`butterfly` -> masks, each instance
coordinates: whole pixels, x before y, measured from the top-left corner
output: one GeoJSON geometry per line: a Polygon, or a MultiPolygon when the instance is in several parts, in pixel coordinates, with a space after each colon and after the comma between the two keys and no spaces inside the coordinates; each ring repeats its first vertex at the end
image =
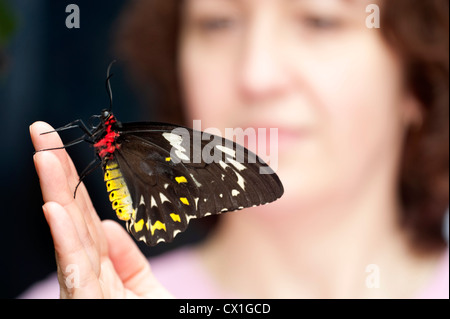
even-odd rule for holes
{"type": "Polygon", "coordinates": [[[83,129],[83,136],[63,146],[65,148],[83,142],[89,142],[95,150],[96,158],[80,175],[79,185],[85,177],[100,166],[103,170],[106,187],[112,207],[119,219],[126,222],[126,227],[136,240],[144,242],[151,247],[161,242],[170,242],[188,227],[189,220],[269,203],[281,197],[284,191],[282,183],[274,171],[261,159],[243,146],[219,136],[172,124],[153,122],[120,123],[112,112],[112,94],[109,81],[112,75],[109,75],[110,65],[108,69],[107,87],[110,98],[110,108],[93,117],[100,119],[98,124],[88,126],[80,119],[55,130],[60,131],[76,127],[83,129]]]}

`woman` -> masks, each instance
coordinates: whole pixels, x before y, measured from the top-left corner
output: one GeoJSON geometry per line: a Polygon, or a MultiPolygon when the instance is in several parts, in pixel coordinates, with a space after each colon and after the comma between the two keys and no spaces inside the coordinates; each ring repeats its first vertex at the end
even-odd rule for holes
{"type": "MultiPolygon", "coordinates": [[[[173,252],[148,263],[124,230],[116,222],[99,220],[84,186],[80,186],[76,200],[71,196],[79,177],[65,150],[37,153],[34,158],[45,202],[43,209],[54,239],[61,298],[144,297],[188,297],[396,298],[415,297],[448,298],[448,253],[439,229],[448,203],[448,1],[376,1],[381,15],[380,28],[368,28],[366,21],[371,13],[366,11],[367,1],[188,0],[184,1],[135,1],[125,16],[120,41],[121,51],[131,63],[130,68],[140,83],[156,81],[158,90],[164,93],[162,115],[174,122],[202,120],[202,127],[278,128],[278,173],[285,189],[284,197],[272,204],[222,216],[212,235],[197,246],[173,252]],[[73,270],[75,264],[80,285],[72,288],[73,270]]],[[[38,135],[52,128],[39,121],[30,128],[35,149],[40,149],[62,145],[56,134],[38,135]]]]}

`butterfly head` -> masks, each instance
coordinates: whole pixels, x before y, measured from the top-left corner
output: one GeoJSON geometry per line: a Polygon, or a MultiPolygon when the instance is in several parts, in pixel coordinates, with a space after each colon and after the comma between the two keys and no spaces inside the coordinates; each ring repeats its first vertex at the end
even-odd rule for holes
{"type": "Polygon", "coordinates": [[[111,111],[107,109],[103,109],[101,113],[101,119],[103,123],[105,122],[111,117],[112,113],[111,111]]]}
{"type": "Polygon", "coordinates": [[[104,127],[102,128],[107,128],[111,126],[113,124],[117,122],[112,112],[113,111],[107,110],[109,109],[106,109],[102,110],[100,115],[99,116],[102,125],[100,125],[104,127]]]}

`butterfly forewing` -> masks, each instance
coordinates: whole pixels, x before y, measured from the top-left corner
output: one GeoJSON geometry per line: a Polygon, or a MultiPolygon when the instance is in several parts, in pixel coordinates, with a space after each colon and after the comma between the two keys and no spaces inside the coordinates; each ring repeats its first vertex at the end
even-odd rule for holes
{"type": "Polygon", "coordinates": [[[152,246],[162,241],[169,242],[179,233],[185,230],[191,219],[273,202],[283,194],[283,187],[276,174],[261,174],[260,168],[270,169],[258,157],[243,147],[228,140],[209,134],[175,126],[156,123],[125,123],[119,129],[114,158],[129,192],[132,203],[132,209],[127,224],[128,229],[137,240],[141,240],[152,246]]]}

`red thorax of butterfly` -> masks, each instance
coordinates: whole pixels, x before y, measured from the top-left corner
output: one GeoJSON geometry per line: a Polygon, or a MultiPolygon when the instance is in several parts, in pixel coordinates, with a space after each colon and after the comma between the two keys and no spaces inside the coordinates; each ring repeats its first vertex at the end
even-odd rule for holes
{"type": "Polygon", "coordinates": [[[112,159],[114,151],[120,148],[120,144],[116,144],[116,139],[121,135],[112,129],[112,125],[117,123],[117,122],[113,114],[110,114],[108,118],[104,122],[106,134],[101,140],[94,144],[95,149],[99,156],[103,159],[105,158],[112,159]]]}

